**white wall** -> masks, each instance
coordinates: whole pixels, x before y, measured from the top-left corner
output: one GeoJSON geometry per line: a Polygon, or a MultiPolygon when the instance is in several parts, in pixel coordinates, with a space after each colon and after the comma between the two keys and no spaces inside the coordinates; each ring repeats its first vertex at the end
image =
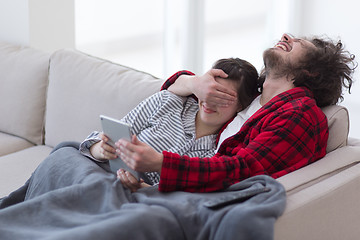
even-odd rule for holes
{"type": "MultiPolygon", "coordinates": [[[[123,64],[133,58],[134,67],[150,72],[161,77],[161,71],[153,71],[155,64],[160,65],[157,60],[161,61],[169,58],[166,54],[162,55],[161,40],[163,23],[162,14],[163,0],[143,1],[142,9],[138,7],[139,1],[96,0],[0,0],[0,40],[29,45],[49,52],[66,47],[75,47],[75,38],[78,37],[77,41],[85,44],[89,41],[93,41],[104,36],[106,30],[118,35],[124,31],[145,32],[152,30],[145,38],[145,43],[151,43],[158,48],[144,49],[144,41],[131,43],[139,49],[128,51],[129,46],[125,46],[119,41],[114,41],[109,44],[101,44],[103,48],[121,45],[120,52],[122,56],[112,58],[123,64]],[[84,18],[78,17],[78,24],[83,19],[82,28],[78,28],[75,36],[74,1],[78,2],[78,9],[81,9],[81,4],[93,6],[94,11],[84,18]],[[125,20],[115,21],[111,17],[126,15],[125,20]],[[109,10],[105,7],[109,3],[118,4],[109,10]],[[143,66],[139,64],[139,59],[144,60],[143,66]],[[110,19],[106,24],[103,19],[110,19]],[[124,12],[123,5],[127,5],[124,12]],[[146,16],[141,20],[139,16],[146,16]],[[92,35],[82,33],[81,30],[92,35]],[[124,25],[129,27],[124,29],[124,25]]],[[[280,37],[283,32],[290,32],[298,36],[319,35],[325,35],[336,39],[340,38],[350,52],[357,56],[357,61],[360,62],[360,31],[358,31],[360,2],[356,0],[290,0],[282,0],[252,1],[260,11],[260,15],[250,18],[244,18],[250,10],[243,11],[245,6],[249,1],[229,1],[205,0],[205,7],[211,5],[218,4],[214,13],[207,11],[212,18],[217,17],[219,13],[229,14],[229,8],[240,17],[232,19],[233,24],[226,27],[231,29],[233,34],[226,37],[222,31],[225,26],[209,25],[204,35],[204,66],[206,71],[215,58],[235,56],[247,59],[258,68],[262,66],[261,54],[264,49],[271,46],[280,37]],[[264,12],[269,15],[265,20],[261,17],[264,12]]],[[[360,110],[360,82],[360,66],[354,77],[355,81],[351,95],[346,94],[343,104],[350,110],[350,136],[360,138],[360,110]]],[[[170,57],[171,64],[170,71],[178,70],[178,65],[173,65],[181,57],[174,57],[175,49],[170,57]]],[[[172,37],[177,37],[175,30],[172,37]]],[[[179,11],[172,14],[178,15],[179,11]]]]}
{"type": "Polygon", "coordinates": [[[29,26],[28,22],[29,16],[28,5],[28,1],[20,0],[0,0],[0,40],[16,43],[23,44],[28,44],[30,39],[29,32],[29,26]]]}
{"type": "MultiPolygon", "coordinates": [[[[163,27],[164,23],[163,18],[163,0],[137,0],[133,1],[105,0],[75,0],[76,48],[81,51],[122,64],[148,72],[152,73],[156,76],[162,76],[163,48],[163,27]]],[[[172,0],[175,5],[178,1],[172,0]]]]}
{"type": "MultiPolygon", "coordinates": [[[[359,28],[360,20],[359,16],[360,2],[356,0],[344,0],[340,1],[334,0],[303,0],[303,12],[301,26],[301,33],[304,35],[326,35],[334,39],[341,39],[342,42],[349,51],[356,56],[356,60],[360,63],[360,33],[359,28]]],[[[350,136],[353,137],[360,138],[360,67],[358,67],[354,76],[355,82],[352,89],[352,94],[344,94],[345,100],[342,104],[348,108],[350,115],[350,136]]]]}
{"type": "Polygon", "coordinates": [[[30,45],[36,48],[51,52],[63,48],[75,48],[75,39],[74,0],[29,0],[29,17],[30,45]]]}
{"type": "Polygon", "coordinates": [[[74,0],[0,0],[0,40],[27,45],[46,51],[51,52],[61,48],[71,48],[75,46],[74,4],[74,0]]]}

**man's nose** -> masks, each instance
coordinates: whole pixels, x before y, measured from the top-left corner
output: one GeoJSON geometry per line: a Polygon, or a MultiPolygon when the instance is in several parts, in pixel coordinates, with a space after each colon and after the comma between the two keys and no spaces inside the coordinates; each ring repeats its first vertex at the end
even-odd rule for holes
{"type": "Polygon", "coordinates": [[[290,35],[285,33],[285,34],[282,35],[281,40],[282,41],[287,42],[291,42],[293,39],[294,38],[290,35]]]}

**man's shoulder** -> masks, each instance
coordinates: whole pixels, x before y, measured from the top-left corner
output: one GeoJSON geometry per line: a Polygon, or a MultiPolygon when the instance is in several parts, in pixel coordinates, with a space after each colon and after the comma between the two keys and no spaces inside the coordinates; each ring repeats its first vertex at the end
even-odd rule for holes
{"type": "Polygon", "coordinates": [[[283,108],[287,110],[287,111],[300,112],[321,113],[322,113],[321,109],[318,107],[314,98],[307,96],[303,96],[301,97],[292,99],[284,103],[283,108]]]}
{"type": "Polygon", "coordinates": [[[295,88],[290,90],[284,93],[284,97],[282,98],[283,102],[283,106],[287,109],[291,111],[309,111],[307,110],[316,111],[320,111],[322,110],[318,107],[311,91],[304,87],[297,87],[295,88]]]}
{"type": "Polygon", "coordinates": [[[311,92],[305,88],[298,87],[282,93],[273,98],[272,100],[262,107],[260,111],[256,112],[252,118],[253,119],[262,119],[263,122],[266,119],[270,121],[278,119],[286,119],[290,121],[299,122],[307,121],[315,124],[318,122],[322,122],[326,119],[325,115],[317,105],[315,100],[313,97],[311,92]]]}
{"type": "Polygon", "coordinates": [[[293,119],[298,119],[295,121],[302,122],[307,122],[315,127],[319,125],[327,125],[326,115],[323,112],[317,105],[315,99],[311,97],[307,96],[303,96],[303,97],[295,99],[289,101],[283,105],[282,109],[279,109],[280,112],[289,116],[292,116],[293,119]]]}

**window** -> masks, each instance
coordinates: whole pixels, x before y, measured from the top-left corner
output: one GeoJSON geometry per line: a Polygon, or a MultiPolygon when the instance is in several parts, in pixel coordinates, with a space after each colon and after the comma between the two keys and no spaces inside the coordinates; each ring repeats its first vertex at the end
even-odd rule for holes
{"type": "Polygon", "coordinates": [[[249,1],[229,0],[220,1],[212,0],[135,0],[129,1],[107,0],[75,0],[76,48],[89,54],[151,73],[156,76],[165,78],[177,70],[185,69],[192,70],[194,66],[196,74],[201,74],[210,68],[217,59],[227,57],[240,57],[252,62],[257,68],[261,68],[261,55],[264,48],[266,12],[266,0],[253,2],[249,1]]]}
{"type": "Polygon", "coordinates": [[[262,66],[262,54],[265,48],[270,46],[265,46],[267,39],[266,35],[267,5],[267,0],[257,1],[250,1],[228,0],[222,1],[206,0],[205,23],[205,35],[204,64],[205,70],[210,69],[211,66],[217,59],[231,57],[238,57],[251,62],[259,71],[262,66]]]}
{"type": "Polygon", "coordinates": [[[133,0],[129,1],[109,0],[75,0],[76,45],[77,49],[86,53],[147,72],[152,73],[153,75],[161,77],[162,73],[162,57],[163,15],[163,0],[133,0]]]}

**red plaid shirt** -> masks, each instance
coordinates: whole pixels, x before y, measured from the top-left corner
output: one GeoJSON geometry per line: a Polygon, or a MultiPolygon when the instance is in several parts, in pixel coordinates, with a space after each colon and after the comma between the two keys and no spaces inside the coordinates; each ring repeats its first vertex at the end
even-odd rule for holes
{"type": "MultiPolygon", "coordinates": [[[[277,178],[309,164],[325,156],[328,136],[328,128],[326,116],[316,104],[312,94],[307,88],[297,87],[276,96],[254,114],[242,127],[239,132],[222,143],[218,152],[213,158],[192,158],[165,151],[163,152],[164,158],[161,173],[159,187],[159,191],[174,191],[178,190],[192,192],[210,192],[224,189],[233,184],[252,176],[264,174],[277,178]]],[[[192,74],[189,72],[179,72],[168,79],[162,88],[167,88],[182,74],[192,74]]]]}

